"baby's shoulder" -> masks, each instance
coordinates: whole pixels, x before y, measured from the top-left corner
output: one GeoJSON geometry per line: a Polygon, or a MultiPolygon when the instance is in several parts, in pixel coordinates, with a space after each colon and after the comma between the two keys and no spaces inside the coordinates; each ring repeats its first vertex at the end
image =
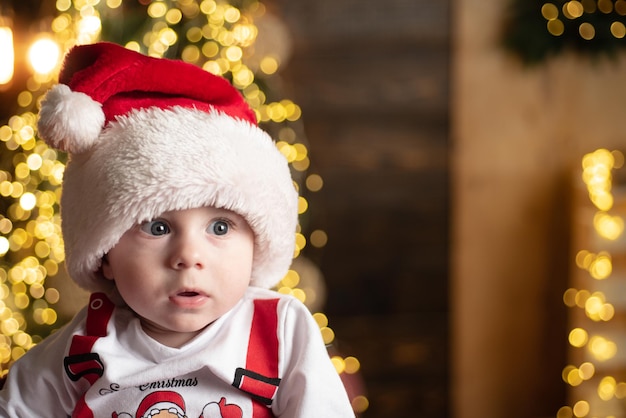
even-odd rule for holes
{"type": "Polygon", "coordinates": [[[255,287],[250,287],[244,296],[241,307],[245,310],[253,311],[263,306],[267,309],[268,306],[275,306],[276,312],[280,321],[290,318],[294,321],[300,322],[305,321],[312,321],[311,313],[308,307],[300,300],[294,296],[289,294],[284,294],[274,290],[255,287]]]}
{"type": "Polygon", "coordinates": [[[244,303],[252,304],[256,301],[277,301],[279,308],[295,305],[297,309],[304,306],[301,301],[292,295],[281,293],[275,290],[250,286],[244,295],[243,299],[244,303]]]}

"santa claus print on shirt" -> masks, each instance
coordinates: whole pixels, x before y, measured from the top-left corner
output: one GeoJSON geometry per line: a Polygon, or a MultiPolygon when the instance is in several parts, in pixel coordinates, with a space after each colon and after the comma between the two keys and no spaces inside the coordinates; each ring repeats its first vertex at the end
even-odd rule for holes
{"type": "MultiPolygon", "coordinates": [[[[141,401],[134,416],[136,418],[189,418],[186,413],[186,408],[184,400],[182,396],[176,392],[170,391],[157,391],[149,394],[141,401]]],[[[201,414],[198,418],[242,418],[243,413],[241,408],[234,404],[226,404],[226,398],[222,397],[219,402],[210,402],[204,406],[201,414]]],[[[125,412],[119,413],[114,412],[111,418],[133,418],[133,415],[125,412]]]]}

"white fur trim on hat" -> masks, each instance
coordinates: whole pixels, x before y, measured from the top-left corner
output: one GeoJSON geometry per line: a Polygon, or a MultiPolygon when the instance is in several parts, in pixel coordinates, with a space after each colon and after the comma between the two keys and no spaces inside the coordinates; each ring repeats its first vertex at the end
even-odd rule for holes
{"type": "Polygon", "coordinates": [[[75,281],[88,290],[106,290],[111,282],[101,278],[98,272],[101,259],[119,240],[126,231],[138,223],[152,219],[167,211],[209,206],[229,209],[243,216],[255,233],[255,246],[251,285],[261,287],[272,287],[285,275],[292,261],[297,221],[297,195],[286,160],[266,133],[256,126],[217,111],[207,112],[179,107],[170,109],[150,108],[133,111],[108,124],[101,134],[97,145],[89,153],[72,155],[65,172],[61,205],[68,271],[75,281]]]}
{"type": "Polygon", "coordinates": [[[92,147],[100,134],[105,122],[105,116],[102,110],[102,105],[84,93],[71,91],[68,86],[61,84],[56,84],[47,94],[43,102],[39,116],[38,129],[41,136],[54,147],[67,152],[78,153],[86,151],[92,147]]]}

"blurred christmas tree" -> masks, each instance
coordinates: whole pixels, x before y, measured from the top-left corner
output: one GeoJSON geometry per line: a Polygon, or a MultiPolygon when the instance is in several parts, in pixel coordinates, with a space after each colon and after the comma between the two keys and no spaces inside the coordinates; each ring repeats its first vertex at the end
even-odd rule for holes
{"type": "Polygon", "coordinates": [[[510,5],[503,24],[503,43],[506,48],[519,56],[526,63],[539,63],[552,56],[569,50],[595,57],[600,56],[612,56],[626,47],[626,0],[613,1],[609,0],[510,0],[510,5]]]}

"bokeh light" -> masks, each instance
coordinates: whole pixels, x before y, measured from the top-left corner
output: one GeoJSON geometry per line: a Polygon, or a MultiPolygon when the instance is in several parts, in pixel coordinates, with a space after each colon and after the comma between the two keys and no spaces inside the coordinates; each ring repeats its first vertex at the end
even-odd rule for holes
{"type": "MultiPolygon", "coordinates": [[[[597,404],[626,397],[626,383],[620,371],[608,365],[619,357],[621,338],[608,331],[616,329],[607,326],[623,313],[617,312],[620,307],[620,296],[615,293],[613,286],[624,278],[615,277],[614,270],[620,266],[620,259],[614,259],[615,243],[623,239],[624,221],[621,215],[614,213],[621,208],[615,206],[618,201],[623,208],[623,198],[615,199],[613,187],[613,171],[624,166],[624,155],[620,152],[601,148],[582,157],[582,179],[585,186],[590,205],[580,212],[592,218],[579,221],[585,225],[582,230],[591,235],[582,241],[588,248],[578,249],[573,261],[581,274],[577,275],[576,287],[569,287],[563,294],[563,301],[566,306],[575,310],[570,317],[573,327],[568,336],[572,357],[586,359],[580,366],[568,365],[562,371],[562,378],[571,388],[589,386],[574,392],[577,399],[571,406],[564,406],[557,411],[556,417],[578,417],[595,416],[602,409],[602,416],[618,416],[621,412],[609,403],[597,404]]],[[[590,2],[583,1],[579,4],[585,11],[591,8],[590,2]]],[[[581,9],[569,9],[573,19],[581,9]]],[[[598,7],[609,7],[598,3],[598,7]]]]}
{"type": "Polygon", "coordinates": [[[61,52],[56,42],[49,38],[45,37],[34,42],[29,49],[28,54],[29,61],[35,72],[42,75],[50,74],[59,64],[61,52]]]}
{"type": "Polygon", "coordinates": [[[9,83],[12,80],[14,72],[14,63],[15,59],[14,55],[13,36],[12,30],[10,27],[2,25],[2,18],[0,15],[0,55],[2,58],[0,61],[0,85],[9,83]]]}

